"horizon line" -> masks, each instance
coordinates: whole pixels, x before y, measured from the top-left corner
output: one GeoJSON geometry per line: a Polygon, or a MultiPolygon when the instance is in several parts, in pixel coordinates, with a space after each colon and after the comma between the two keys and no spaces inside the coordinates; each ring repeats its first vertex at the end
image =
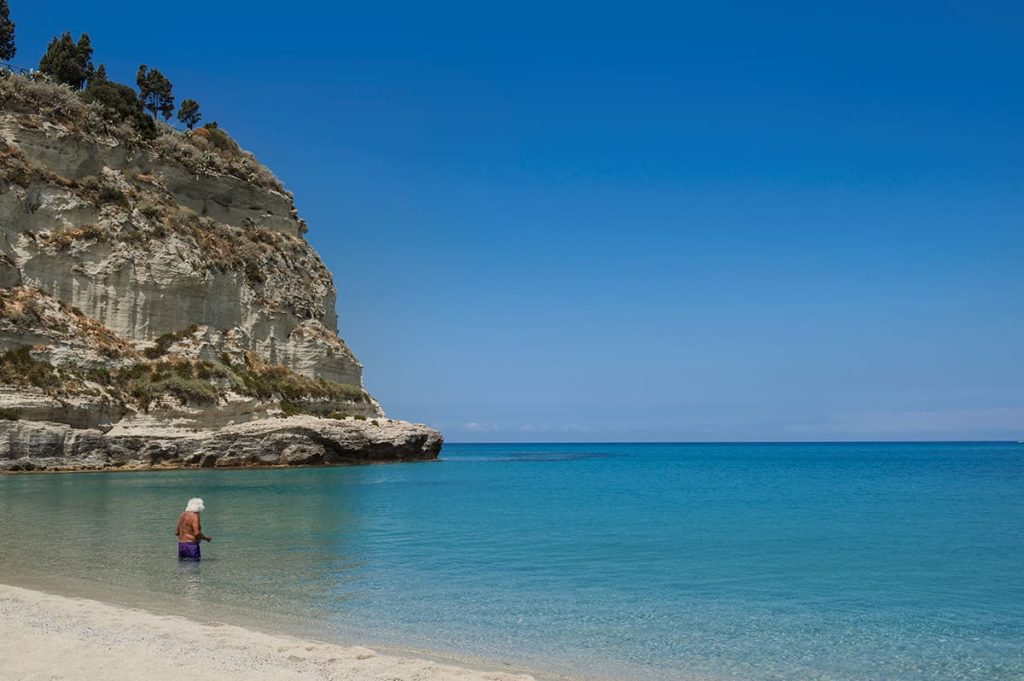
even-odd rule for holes
{"type": "Polygon", "coordinates": [[[1024,444],[1024,440],[1004,439],[952,439],[948,440],[799,440],[795,441],[781,440],[716,440],[712,441],[682,440],[588,441],[455,441],[445,440],[444,444],[465,445],[521,445],[526,444],[549,445],[584,444],[602,445],[619,444],[696,445],[727,444],[888,444],[1024,444]]]}

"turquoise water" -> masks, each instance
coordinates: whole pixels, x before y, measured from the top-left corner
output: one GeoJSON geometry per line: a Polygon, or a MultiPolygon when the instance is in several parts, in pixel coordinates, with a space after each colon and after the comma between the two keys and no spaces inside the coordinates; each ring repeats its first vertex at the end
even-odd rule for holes
{"type": "Polygon", "coordinates": [[[325,639],[420,648],[560,674],[636,679],[1024,680],[1024,444],[574,445],[446,445],[440,462],[348,468],[0,476],[0,515],[6,522],[0,579],[198,616],[290,628],[325,639]],[[174,558],[173,523],[189,495],[205,497],[204,529],[215,537],[200,565],[179,565],[174,558]]]}

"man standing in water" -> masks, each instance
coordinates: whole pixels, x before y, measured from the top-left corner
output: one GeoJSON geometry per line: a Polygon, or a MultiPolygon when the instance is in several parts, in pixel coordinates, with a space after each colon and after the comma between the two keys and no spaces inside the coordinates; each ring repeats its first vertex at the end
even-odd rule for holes
{"type": "Polygon", "coordinates": [[[211,541],[212,538],[202,533],[200,515],[205,508],[202,498],[193,498],[188,501],[185,511],[181,513],[177,521],[176,534],[178,538],[178,560],[197,561],[201,559],[199,544],[201,540],[211,541]]]}

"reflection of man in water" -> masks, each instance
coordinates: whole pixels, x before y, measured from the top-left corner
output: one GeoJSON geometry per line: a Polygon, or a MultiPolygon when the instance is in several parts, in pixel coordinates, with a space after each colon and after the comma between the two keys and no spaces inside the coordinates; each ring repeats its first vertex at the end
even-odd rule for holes
{"type": "Polygon", "coordinates": [[[193,498],[188,501],[185,512],[181,513],[177,521],[176,534],[178,538],[178,556],[180,560],[197,561],[201,559],[199,544],[201,540],[212,541],[211,537],[204,535],[201,531],[200,513],[205,509],[202,498],[193,498]]]}

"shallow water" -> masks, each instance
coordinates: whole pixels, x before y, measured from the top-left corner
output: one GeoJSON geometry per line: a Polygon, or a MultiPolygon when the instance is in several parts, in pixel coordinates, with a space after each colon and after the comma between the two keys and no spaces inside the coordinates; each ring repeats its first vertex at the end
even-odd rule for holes
{"type": "Polygon", "coordinates": [[[324,639],[422,648],[562,674],[641,679],[1021,680],[1024,674],[1024,444],[577,445],[446,445],[440,462],[319,469],[25,475],[0,477],[0,514],[6,521],[0,580],[257,626],[283,626],[324,639]],[[190,495],[205,498],[204,530],[215,537],[197,566],[175,561],[174,521],[190,495]]]}

